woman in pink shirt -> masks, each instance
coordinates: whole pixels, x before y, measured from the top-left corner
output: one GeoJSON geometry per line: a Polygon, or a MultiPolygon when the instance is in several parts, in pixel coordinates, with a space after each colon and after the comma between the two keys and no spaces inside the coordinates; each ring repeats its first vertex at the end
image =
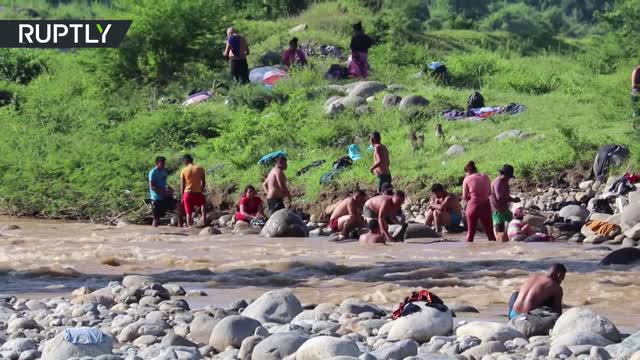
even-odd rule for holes
{"type": "Polygon", "coordinates": [[[491,182],[488,176],[485,174],[478,173],[475,163],[471,160],[464,168],[465,174],[465,178],[463,182],[463,198],[467,201],[466,209],[467,231],[466,242],[473,242],[479,220],[482,224],[489,241],[495,241],[496,239],[493,229],[492,218],[492,213],[490,201],[491,189],[491,182]]]}
{"type": "Polygon", "coordinates": [[[298,39],[294,37],[289,43],[289,48],[283,53],[282,58],[283,63],[287,69],[292,66],[298,65],[303,66],[307,64],[306,56],[303,51],[299,49],[298,44],[298,39]]]}

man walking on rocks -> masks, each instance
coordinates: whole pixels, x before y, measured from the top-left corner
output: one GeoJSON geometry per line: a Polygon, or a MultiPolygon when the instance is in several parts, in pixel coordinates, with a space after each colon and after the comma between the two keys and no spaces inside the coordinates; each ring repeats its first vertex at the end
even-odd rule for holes
{"type": "Polygon", "coordinates": [[[378,131],[374,131],[370,137],[370,142],[373,148],[374,162],[373,166],[370,169],[371,173],[375,175],[378,181],[377,185],[378,193],[382,193],[382,187],[385,183],[391,185],[392,183],[392,179],[390,171],[390,164],[389,153],[387,147],[381,143],[381,136],[378,131]]]}
{"type": "Polygon", "coordinates": [[[285,208],[284,200],[291,197],[288,187],[285,172],[288,166],[287,157],[281,156],[276,159],[276,164],[270,172],[263,184],[263,189],[267,196],[267,203],[270,215],[272,215],[277,211],[285,208]]]}
{"type": "Polygon", "coordinates": [[[564,265],[555,263],[551,266],[546,274],[537,274],[533,275],[521,286],[520,290],[512,295],[509,304],[509,318],[512,319],[520,314],[524,314],[541,307],[550,307],[554,313],[562,314],[562,307],[563,291],[561,284],[565,277],[567,270],[564,265]]]}
{"type": "Polygon", "coordinates": [[[205,174],[205,169],[194,164],[192,156],[187,154],[183,158],[183,162],[185,166],[181,173],[181,191],[183,203],[187,219],[187,226],[193,226],[193,209],[200,210],[202,222],[204,223],[206,218],[205,209],[205,200],[204,191],[206,187],[205,174]]]}

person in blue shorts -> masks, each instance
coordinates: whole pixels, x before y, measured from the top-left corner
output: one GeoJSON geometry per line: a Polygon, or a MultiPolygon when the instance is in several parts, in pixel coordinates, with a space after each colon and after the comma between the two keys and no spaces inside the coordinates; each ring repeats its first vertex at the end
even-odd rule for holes
{"type": "Polygon", "coordinates": [[[437,232],[441,232],[441,228],[459,227],[462,220],[462,213],[461,202],[459,197],[446,191],[442,184],[436,183],[431,188],[432,195],[430,201],[425,217],[425,224],[433,228],[437,232]]]}

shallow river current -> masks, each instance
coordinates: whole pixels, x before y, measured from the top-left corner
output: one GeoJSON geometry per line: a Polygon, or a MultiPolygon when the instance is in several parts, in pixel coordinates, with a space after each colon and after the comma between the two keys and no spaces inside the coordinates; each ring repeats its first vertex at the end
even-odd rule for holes
{"type": "Polygon", "coordinates": [[[480,310],[479,314],[464,314],[463,319],[468,317],[504,321],[508,297],[532,272],[545,270],[554,262],[564,263],[569,271],[563,284],[565,307],[588,306],[612,320],[621,330],[629,332],[640,330],[640,266],[600,267],[597,262],[609,252],[601,250],[587,250],[593,246],[557,243],[544,244],[504,243],[490,243],[480,236],[473,245],[464,243],[459,236],[450,237],[450,242],[363,247],[356,243],[333,243],[324,238],[292,239],[266,239],[255,236],[224,235],[205,238],[187,230],[165,227],[154,229],[148,226],[113,227],[94,224],[8,218],[0,218],[0,227],[15,223],[21,229],[1,232],[0,241],[0,293],[29,298],[69,296],[71,291],[82,286],[97,288],[130,273],[153,274],[158,281],[179,283],[186,289],[203,289],[209,296],[187,298],[190,305],[195,308],[211,305],[221,306],[239,298],[255,297],[271,289],[288,287],[305,303],[340,302],[347,297],[355,297],[390,308],[397,304],[415,288],[427,288],[444,299],[446,303],[468,304],[480,310]]]}

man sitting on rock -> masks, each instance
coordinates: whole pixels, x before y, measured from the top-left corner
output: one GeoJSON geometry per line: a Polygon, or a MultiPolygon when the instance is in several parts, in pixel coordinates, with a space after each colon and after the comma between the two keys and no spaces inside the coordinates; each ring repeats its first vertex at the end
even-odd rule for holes
{"type": "Polygon", "coordinates": [[[362,214],[362,210],[364,205],[367,200],[367,194],[362,190],[357,190],[352,193],[352,195],[338,203],[330,218],[329,227],[332,232],[340,232],[338,239],[338,241],[348,239],[351,232],[356,231],[364,225],[364,220],[362,214]]]}
{"type": "Polygon", "coordinates": [[[402,209],[402,205],[405,200],[405,193],[399,190],[394,192],[394,196],[384,195],[380,195],[373,197],[366,202],[364,206],[364,216],[366,221],[377,220],[379,224],[381,233],[386,241],[403,241],[407,224],[402,224],[397,215],[402,209]],[[393,238],[389,233],[389,224],[398,224],[402,225],[402,229],[393,238]]]}
{"type": "Polygon", "coordinates": [[[524,314],[541,307],[549,307],[555,313],[562,314],[562,305],[563,291],[561,284],[565,277],[567,271],[564,265],[556,263],[551,266],[547,274],[534,274],[522,285],[519,291],[512,294],[509,304],[509,318],[512,319],[520,314],[524,314]]]}
{"type": "Polygon", "coordinates": [[[462,211],[460,198],[446,191],[443,185],[436,183],[431,187],[432,196],[425,216],[426,218],[425,225],[430,226],[437,232],[441,232],[441,227],[444,227],[448,229],[454,226],[459,227],[462,219],[462,211]]]}
{"type": "Polygon", "coordinates": [[[367,225],[369,232],[363,234],[359,237],[359,241],[361,245],[384,244],[386,243],[384,237],[380,232],[380,228],[379,224],[377,220],[370,220],[367,225]]]}

